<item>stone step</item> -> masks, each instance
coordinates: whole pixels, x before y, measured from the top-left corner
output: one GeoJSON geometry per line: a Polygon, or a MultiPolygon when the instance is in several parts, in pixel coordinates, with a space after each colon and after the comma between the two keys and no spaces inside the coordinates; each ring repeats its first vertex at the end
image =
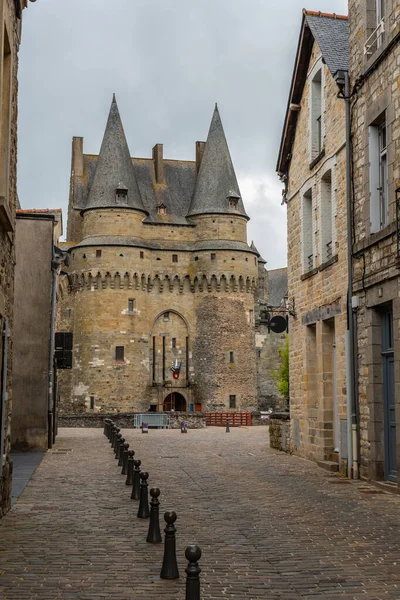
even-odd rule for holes
{"type": "Polygon", "coordinates": [[[337,462],[331,461],[327,461],[320,460],[322,461],[317,461],[318,466],[330,472],[338,472],[339,470],[339,466],[337,462]]]}

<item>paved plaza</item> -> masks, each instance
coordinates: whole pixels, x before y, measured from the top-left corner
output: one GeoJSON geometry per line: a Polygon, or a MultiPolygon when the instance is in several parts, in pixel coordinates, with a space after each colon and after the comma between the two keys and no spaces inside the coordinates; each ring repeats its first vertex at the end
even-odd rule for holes
{"type": "Polygon", "coordinates": [[[160,514],[169,509],[177,512],[177,551],[181,580],[163,581],[159,579],[163,547],[146,543],[148,522],[136,518],[137,502],[133,501],[107,440],[101,429],[60,429],[55,448],[46,454],[13,509],[0,523],[0,598],[10,600],[102,599],[123,600],[183,600],[185,596],[185,546],[194,542],[202,547],[201,600],[233,598],[238,600],[320,598],[372,599],[400,598],[400,496],[381,492],[364,482],[349,482],[322,470],[310,462],[272,450],[268,446],[267,427],[232,429],[228,435],[223,428],[191,429],[186,436],[175,430],[151,430],[146,436],[135,430],[123,430],[124,435],[150,475],[149,484],[161,488],[160,514]]]}

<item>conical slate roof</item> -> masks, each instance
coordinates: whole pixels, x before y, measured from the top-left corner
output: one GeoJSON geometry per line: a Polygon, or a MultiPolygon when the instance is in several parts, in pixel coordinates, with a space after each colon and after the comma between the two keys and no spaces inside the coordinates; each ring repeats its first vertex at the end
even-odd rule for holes
{"type": "Polygon", "coordinates": [[[94,177],[85,209],[124,206],[142,211],[147,214],[142,202],[128,146],[124,132],[116,100],[114,94],[97,164],[94,177]],[[128,191],[125,199],[116,201],[116,191],[122,184],[128,191]]]}
{"type": "Polygon", "coordinates": [[[254,243],[254,241],[252,241],[250,247],[250,249],[254,251],[258,256],[258,262],[260,262],[266,264],[267,261],[264,260],[260,254],[254,243]]]}
{"type": "Polygon", "coordinates": [[[248,218],[244,208],[238,184],[229,151],[217,105],[216,105],[212,119],[196,184],[188,216],[211,213],[238,214],[248,218]],[[237,208],[230,208],[228,197],[238,200],[237,208]]]}

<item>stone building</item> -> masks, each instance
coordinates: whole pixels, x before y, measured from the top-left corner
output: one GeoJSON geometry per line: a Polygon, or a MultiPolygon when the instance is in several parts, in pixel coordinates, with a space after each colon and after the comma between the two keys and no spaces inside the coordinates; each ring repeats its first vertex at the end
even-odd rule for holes
{"type": "Polygon", "coordinates": [[[59,333],[72,334],[72,368],[59,371],[61,410],[64,414],[97,411],[160,411],[174,410],[243,411],[254,410],[256,403],[255,323],[254,300],[258,284],[258,253],[246,243],[247,218],[217,107],[213,114],[207,142],[196,142],[196,161],[164,159],[162,143],[154,145],[151,158],[131,158],[116,102],[114,97],[99,155],[83,154],[83,138],[73,138],[71,181],[67,237],[68,263],[60,288],[59,333]]]}
{"type": "Polygon", "coordinates": [[[337,71],[348,68],[348,28],[347,17],[304,10],[277,166],[278,173],[285,185],[284,197],[287,203],[288,247],[288,301],[295,316],[289,322],[291,447],[294,452],[332,469],[339,468],[340,461],[346,459],[346,404],[345,331],[347,327],[346,307],[347,297],[346,214],[345,103],[337,97],[338,87],[334,78],[337,71]]]}
{"type": "Polygon", "coordinates": [[[268,326],[260,321],[260,311],[267,309],[271,317],[278,315],[287,316],[286,304],[288,284],[286,268],[270,270],[265,270],[265,262],[260,255],[258,260],[259,268],[259,282],[257,299],[255,307],[256,323],[255,329],[256,337],[257,396],[259,410],[265,411],[285,406],[285,399],[280,396],[277,390],[277,383],[276,374],[281,364],[280,349],[285,342],[286,332],[278,333],[268,330],[268,326]]]}
{"type": "Polygon", "coordinates": [[[12,402],[11,379],[13,322],[14,276],[15,250],[14,244],[15,226],[15,211],[18,204],[16,179],[17,175],[17,111],[18,89],[17,85],[18,57],[21,35],[22,10],[27,6],[27,0],[3,0],[0,4],[0,161],[0,328],[1,334],[0,357],[0,453],[2,464],[0,483],[0,516],[10,508],[11,477],[10,456],[10,431],[12,402]]]}
{"type": "Polygon", "coordinates": [[[353,260],[353,289],[357,318],[358,360],[358,407],[360,438],[360,475],[372,480],[383,480],[399,486],[397,472],[400,461],[400,282],[399,271],[400,263],[399,228],[400,206],[400,94],[400,0],[349,0],[349,67],[352,96],[352,130],[353,166],[352,181],[354,205],[353,260]]]}
{"type": "Polygon", "coordinates": [[[34,209],[24,210],[18,209],[17,214],[15,240],[16,259],[15,278],[13,364],[12,373],[13,405],[11,435],[12,451],[44,451],[52,447],[56,406],[56,388],[53,384],[54,376],[54,367],[53,363],[54,349],[53,345],[56,308],[56,295],[58,271],[63,255],[57,248],[62,231],[62,216],[61,209],[34,209]]]}

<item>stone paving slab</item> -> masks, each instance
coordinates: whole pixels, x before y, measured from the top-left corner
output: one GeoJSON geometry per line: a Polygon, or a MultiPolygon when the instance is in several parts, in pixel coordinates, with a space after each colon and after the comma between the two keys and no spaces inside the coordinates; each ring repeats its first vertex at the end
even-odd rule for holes
{"type": "Polygon", "coordinates": [[[107,441],[101,429],[61,429],[54,449],[46,454],[12,511],[0,523],[0,597],[9,600],[105,599],[132,600],[183,600],[185,596],[184,549],[189,542],[202,546],[202,600],[233,598],[239,600],[278,599],[367,599],[400,598],[400,496],[378,492],[364,482],[337,483],[339,478],[326,473],[310,462],[268,448],[267,427],[237,428],[226,434],[224,428],[193,429],[183,436],[178,430],[151,430],[147,435],[132,429],[123,432],[150,475],[149,484],[161,488],[161,512],[174,509],[178,514],[177,550],[181,580],[161,581],[159,577],[163,546],[146,544],[148,522],[136,518],[137,503],[129,499],[130,493],[107,441]]]}

